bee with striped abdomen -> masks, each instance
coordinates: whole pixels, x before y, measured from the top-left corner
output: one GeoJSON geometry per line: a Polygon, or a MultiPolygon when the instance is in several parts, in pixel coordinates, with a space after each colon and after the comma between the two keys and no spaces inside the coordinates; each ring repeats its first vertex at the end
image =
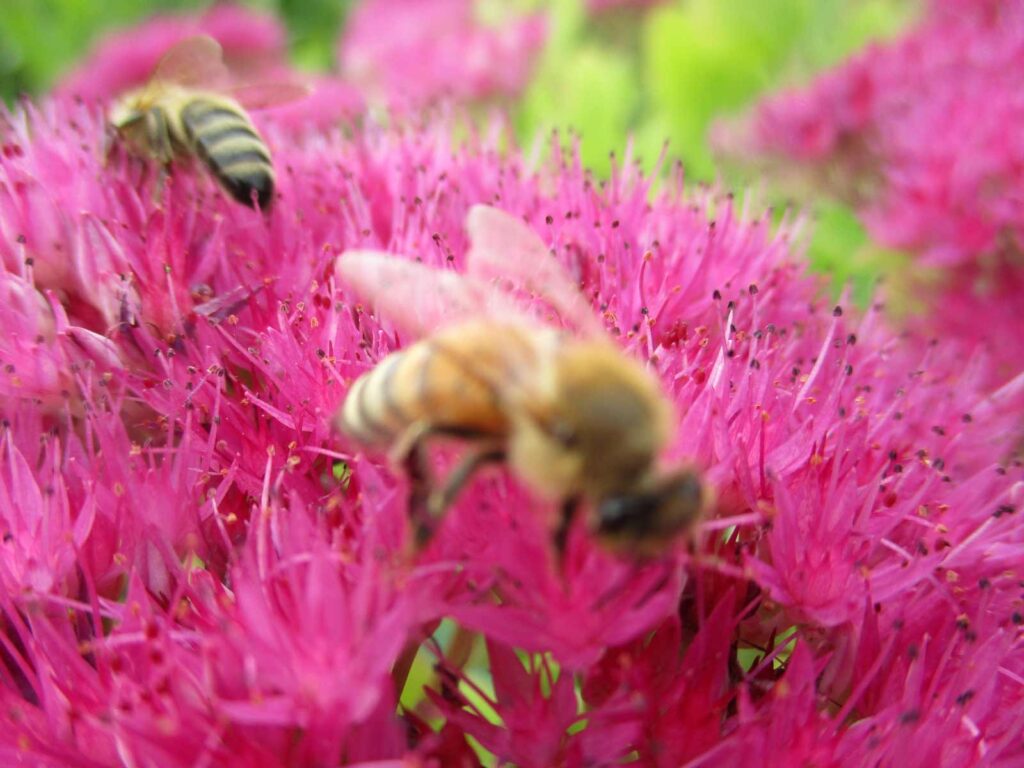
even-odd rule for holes
{"type": "Polygon", "coordinates": [[[301,87],[285,84],[251,86],[227,90],[228,75],[218,42],[207,36],[196,36],[180,42],[166,53],[145,85],[120,97],[110,110],[109,122],[131,151],[140,156],[152,158],[167,167],[174,161],[192,156],[199,159],[228,194],[240,203],[266,211],[272,204],[275,179],[270,152],[242,104],[252,108],[289,100],[305,93],[301,87]]]}
{"type": "Polygon", "coordinates": [[[362,445],[390,450],[413,481],[411,507],[423,539],[476,469],[488,462],[505,461],[512,472],[539,494],[563,503],[563,519],[555,541],[561,550],[571,517],[580,503],[588,509],[590,529],[608,543],[637,553],[656,551],[696,521],[705,505],[705,490],[698,474],[688,466],[661,471],[657,461],[671,433],[672,410],[654,377],[608,338],[590,308],[535,233],[519,221],[495,209],[477,205],[466,220],[471,242],[465,276],[385,254],[348,251],[337,260],[336,275],[402,328],[424,335],[408,348],[394,352],[352,384],[337,419],[340,430],[362,445]],[[429,440],[447,436],[466,442],[472,447],[440,487],[432,480],[426,450],[429,440]],[[513,293],[496,290],[493,279],[515,282],[521,294],[530,294],[544,317],[553,313],[574,327],[571,333],[528,311],[513,293]]]}

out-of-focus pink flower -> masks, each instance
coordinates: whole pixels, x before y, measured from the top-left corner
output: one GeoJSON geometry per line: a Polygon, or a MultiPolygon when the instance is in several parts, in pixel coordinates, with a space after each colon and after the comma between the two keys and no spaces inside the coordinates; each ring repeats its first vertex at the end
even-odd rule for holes
{"type": "Polygon", "coordinates": [[[910,323],[921,333],[939,334],[945,337],[959,339],[966,345],[977,346],[990,350],[994,363],[992,370],[995,382],[1005,382],[1024,369],[1024,355],[1019,341],[1024,337],[1024,314],[1020,310],[1021,297],[1024,293],[1024,259],[1020,253],[1004,251],[995,258],[955,265],[941,272],[929,298],[932,310],[925,315],[911,318],[910,323]]]}
{"type": "Polygon", "coordinates": [[[265,120],[282,129],[298,135],[328,131],[339,126],[349,124],[362,117],[366,106],[363,96],[355,86],[338,77],[322,76],[305,82],[309,94],[294,100],[279,104],[267,110],[254,111],[251,116],[261,125],[265,120]]]}
{"type": "MultiPolygon", "coordinates": [[[[651,636],[637,639],[626,645],[609,648],[598,664],[588,670],[581,686],[581,693],[589,708],[600,713],[610,722],[616,722],[627,737],[626,746],[637,750],[642,762],[660,766],[681,765],[718,745],[721,737],[721,723],[734,695],[730,690],[731,655],[722,652],[736,632],[739,622],[734,591],[728,591],[708,616],[698,618],[696,635],[683,639],[684,632],[691,632],[693,625],[688,621],[686,631],[678,615],[665,621],[651,636]]],[[[583,731],[582,739],[604,740],[601,727],[583,731]]]]}
{"type": "Polygon", "coordinates": [[[947,15],[953,17],[967,15],[972,15],[978,18],[993,20],[997,20],[1007,4],[1006,0],[930,0],[928,7],[931,13],[937,16],[947,15]]]}
{"type": "Polygon", "coordinates": [[[501,25],[487,25],[477,18],[473,0],[368,0],[355,9],[339,44],[339,61],[344,75],[362,87],[368,98],[394,106],[419,106],[444,99],[463,102],[500,98],[516,94],[524,88],[546,37],[545,17],[538,13],[505,20],[501,25]]]}
{"type": "Polygon", "coordinates": [[[105,100],[147,81],[163,54],[177,43],[196,34],[207,34],[217,40],[223,48],[226,65],[241,79],[254,79],[284,67],[286,61],[285,30],[274,17],[231,3],[218,3],[200,15],[167,15],[155,17],[141,25],[110,34],[98,44],[93,53],[58,85],[58,92],[91,100],[105,100]]]}
{"type": "Polygon", "coordinates": [[[815,684],[818,671],[813,657],[806,647],[798,645],[787,664],[785,673],[774,684],[765,702],[755,707],[748,692],[742,689],[738,698],[737,731],[710,752],[721,765],[742,764],[760,768],[770,768],[794,765],[812,765],[833,768],[858,762],[844,763],[839,752],[839,738],[833,722],[822,713],[815,684]]]}
{"type": "Polygon", "coordinates": [[[992,754],[1005,766],[1020,760],[1022,655],[1016,575],[1024,534],[1024,472],[1018,458],[1024,377],[990,389],[991,361],[954,341],[893,334],[876,310],[858,313],[823,300],[823,285],[798,265],[798,224],[751,214],[728,195],[683,192],[676,173],[656,193],[628,159],[601,185],[571,156],[536,166],[484,139],[461,141],[447,122],[296,134],[268,111],[261,122],[278,171],[278,199],[266,217],[227,199],[201,167],[177,166],[157,199],[151,167],[117,152],[103,163],[104,122],[98,107],[59,97],[6,116],[0,158],[0,255],[6,274],[2,355],[45,363],[38,390],[68,389],[74,408],[8,387],[0,407],[0,580],[0,759],[44,765],[278,766],[341,761],[379,766],[472,760],[468,735],[519,765],[585,765],[635,753],[654,766],[754,755],[764,763],[856,764],[865,755],[905,755],[905,713],[954,756],[992,754]],[[657,373],[680,416],[668,461],[695,461],[718,501],[691,544],[642,564],[604,552],[577,523],[560,565],[550,544],[552,510],[500,473],[474,478],[423,553],[411,554],[403,477],[332,433],[329,423],[352,380],[409,341],[334,280],[334,264],[350,248],[385,249],[445,270],[465,267],[465,213],[476,203],[492,203],[528,221],[574,276],[618,343],[657,373]],[[499,723],[457,698],[474,677],[449,658],[431,695],[402,666],[446,616],[485,639],[499,723]],[[406,692],[430,711],[399,712],[406,692]]]}
{"type": "Polygon", "coordinates": [[[100,44],[95,52],[58,86],[58,93],[76,96],[89,100],[106,101],[131,88],[145,83],[152,75],[161,57],[176,44],[196,34],[209,34],[221,44],[231,82],[210,82],[213,88],[240,88],[236,93],[245,107],[253,107],[253,117],[262,124],[265,112],[274,112],[273,123],[296,134],[327,130],[358,118],[365,108],[363,97],[355,86],[337,77],[323,76],[311,79],[298,73],[288,64],[284,29],[275,18],[229,3],[215,5],[200,15],[161,16],[137,26],[113,34],[100,44]],[[308,90],[308,94],[293,93],[300,85],[308,90]],[[274,89],[280,85],[286,86],[277,96],[274,89]]]}
{"type": "Polygon", "coordinates": [[[873,45],[807,87],[773,96],[757,108],[748,127],[747,150],[794,160],[817,172],[816,179],[857,206],[871,234],[885,245],[911,252],[925,265],[943,267],[942,288],[930,296],[929,332],[948,335],[967,330],[966,340],[984,340],[1011,373],[1024,369],[1018,312],[1005,323],[998,307],[1013,302],[1013,294],[997,287],[1007,274],[1021,271],[1020,243],[1024,241],[1024,201],[1022,197],[1024,141],[1015,127],[1024,119],[1024,88],[1016,74],[1024,64],[1024,2],[1005,0],[998,2],[937,3],[920,25],[895,42],[873,45]]]}
{"type": "MultiPolygon", "coordinates": [[[[495,690],[494,700],[489,703],[501,719],[501,726],[488,721],[457,688],[458,676],[451,671],[444,675],[441,692],[432,697],[452,724],[473,736],[488,750],[520,765],[534,767],[565,764],[566,752],[574,749],[565,733],[577,720],[577,704],[572,674],[556,673],[549,662],[534,657],[525,668],[513,649],[491,641],[487,645],[489,667],[495,690]]],[[[624,754],[621,747],[619,751],[610,750],[599,757],[610,762],[624,754]]]]}

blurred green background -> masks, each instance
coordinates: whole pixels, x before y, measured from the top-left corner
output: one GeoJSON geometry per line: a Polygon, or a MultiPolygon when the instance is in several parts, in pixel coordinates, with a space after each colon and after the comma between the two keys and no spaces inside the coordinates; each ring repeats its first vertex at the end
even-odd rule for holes
{"type": "MultiPolygon", "coordinates": [[[[761,96],[784,85],[798,85],[871,41],[895,34],[910,23],[919,9],[913,0],[676,0],[641,9],[641,4],[602,14],[587,14],[584,0],[475,0],[483,23],[498,23],[519,10],[546,10],[549,14],[549,38],[524,95],[510,107],[523,145],[556,127],[580,134],[584,161],[600,173],[607,172],[610,150],[622,151],[628,136],[633,137],[637,153],[649,168],[668,139],[670,158],[681,158],[690,179],[719,180],[739,188],[755,182],[764,200],[785,204],[784,193],[759,179],[716,166],[706,137],[709,124],[716,118],[739,114],[761,96]]],[[[19,93],[41,94],[80,59],[106,30],[138,22],[153,13],[200,9],[210,3],[185,0],[4,0],[0,17],[0,94],[8,103],[19,93]]],[[[864,301],[887,254],[871,246],[853,213],[832,202],[812,201],[816,224],[812,250],[812,264],[830,273],[837,288],[852,280],[857,299],[864,301]]],[[[302,69],[326,71],[334,66],[338,38],[351,7],[360,0],[249,0],[243,4],[278,15],[288,27],[292,58],[302,69]]]]}

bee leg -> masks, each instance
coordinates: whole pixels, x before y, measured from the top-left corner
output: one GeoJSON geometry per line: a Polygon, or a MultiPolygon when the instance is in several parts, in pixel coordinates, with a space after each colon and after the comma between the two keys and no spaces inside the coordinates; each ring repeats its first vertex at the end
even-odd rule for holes
{"type": "Polygon", "coordinates": [[[559,523],[554,535],[554,544],[557,558],[560,569],[565,557],[568,540],[568,536],[572,523],[575,518],[577,510],[580,505],[580,500],[577,496],[564,500],[560,512],[559,523]]]}
{"type": "Polygon", "coordinates": [[[104,170],[110,165],[111,159],[118,141],[116,131],[108,125],[104,131],[101,149],[101,166],[104,170]]]}
{"type": "Polygon", "coordinates": [[[504,462],[506,455],[505,449],[498,447],[481,449],[466,455],[449,475],[442,487],[431,493],[428,504],[428,510],[432,518],[438,518],[451,504],[472,475],[481,467],[487,464],[504,462]]]}
{"type": "Polygon", "coordinates": [[[155,183],[153,188],[152,199],[153,204],[158,207],[161,205],[167,181],[170,175],[170,172],[167,165],[160,164],[155,183]]]}
{"type": "Polygon", "coordinates": [[[421,549],[430,539],[432,528],[428,507],[433,479],[429,464],[426,439],[422,437],[409,444],[402,465],[410,484],[410,492],[408,504],[408,514],[415,527],[416,549],[421,549]]]}
{"type": "Polygon", "coordinates": [[[404,467],[411,454],[419,449],[419,444],[426,442],[435,431],[429,423],[421,421],[412,424],[400,434],[389,451],[389,458],[392,464],[404,467]]]}
{"type": "Polygon", "coordinates": [[[413,425],[399,438],[391,452],[392,461],[402,466],[411,484],[409,507],[410,518],[416,527],[416,545],[421,549],[432,537],[437,519],[449,506],[472,474],[482,465],[502,461],[505,457],[504,449],[493,446],[485,446],[467,455],[448,477],[443,487],[437,489],[430,467],[427,445],[430,439],[436,436],[457,436],[464,439],[478,439],[477,435],[436,426],[424,422],[413,425]]]}

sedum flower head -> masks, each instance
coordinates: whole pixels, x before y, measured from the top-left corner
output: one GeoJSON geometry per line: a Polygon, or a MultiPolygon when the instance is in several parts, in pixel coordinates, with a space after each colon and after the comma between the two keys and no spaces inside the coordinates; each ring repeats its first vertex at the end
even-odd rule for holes
{"type": "Polygon", "coordinates": [[[589,175],[572,152],[539,164],[497,149],[500,136],[455,141],[448,122],[296,132],[269,112],[261,122],[278,172],[277,201],[267,217],[228,200],[199,164],[179,164],[159,191],[150,166],[116,152],[105,165],[103,115],[92,105],[57,96],[5,115],[0,132],[0,254],[4,266],[0,449],[0,756],[3,762],[51,766],[474,765],[473,744],[522,766],[717,763],[856,765],[866,762],[1012,765],[1021,759],[1024,660],[1018,599],[1024,474],[1018,458],[1023,377],[992,390],[988,359],[947,339],[933,343],[889,331],[877,309],[862,314],[822,299],[822,284],[800,267],[800,222],[777,226],[725,194],[683,190],[678,172],[657,193],[626,157],[605,183],[589,175]],[[645,562],[611,555],[575,526],[560,565],[550,546],[552,510],[501,473],[476,478],[423,554],[410,557],[403,476],[330,431],[330,421],[352,380],[408,341],[335,282],[333,265],[350,248],[384,249],[444,269],[462,269],[467,248],[464,216],[478,202],[524,217],[576,278],[614,339],[655,371],[679,413],[670,459],[696,462],[718,501],[691,544],[645,562]],[[454,640],[435,628],[446,618],[459,627],[454,640]]]}

